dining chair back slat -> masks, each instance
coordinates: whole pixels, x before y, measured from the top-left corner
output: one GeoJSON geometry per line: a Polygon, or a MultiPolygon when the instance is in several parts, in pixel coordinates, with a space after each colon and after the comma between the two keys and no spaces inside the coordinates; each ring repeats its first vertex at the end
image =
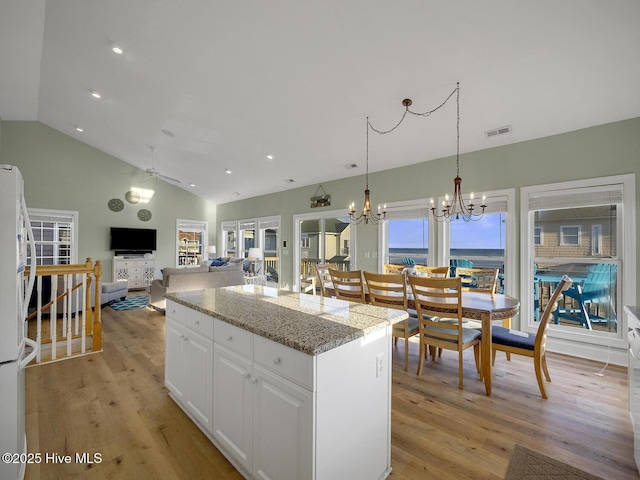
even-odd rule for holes
{"type": "Polygon", "coordinates": [[[340,271],[336,269],[329,268],[329,273],[331,277],[336,298],[353,302],[366,303],[365,294],[361,270],[345,271],[340,271]]]}
{"type": "MultiPolygon", "coordinates": [[[[368,293],[368,300],[371,305],[402,310],[407,310],[407,294],[406,277],[401,273],[385,273],[381,274],[363,271],[368,293]]],[[[409,338],[417,334],[419,330],[417,318],[410,317],[393,325],[392,334],[394,337],[394,343],[397,345],[399,337],[405,339],[404,346],[405,351],[404,360],[404,370],[407,371],[408,367],[409,345],[409,338]]]]}
{"type": "Polygon", "coordinates": [[[464,291],[475,291],[492,294],[497,292],[499,273],[499,269],[495,268],[472,268],[456,267],[455,276],[462,279],[462,287],[464,291]]]}
{"type": "Polygon", "coordinates": [[[316,273],[317,284],[320,288],[321,295],[325,297],[332,297],[333,282],[329,273],[329,268],[337,270],[338,268],[337,263],[324,263],[320,264],[314,264],[314,268],[316,273]]]}

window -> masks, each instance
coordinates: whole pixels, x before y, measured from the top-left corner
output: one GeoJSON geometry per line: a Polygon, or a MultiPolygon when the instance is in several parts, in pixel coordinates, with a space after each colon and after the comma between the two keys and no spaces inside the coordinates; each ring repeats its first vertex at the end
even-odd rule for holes
{"type": "Polygon", "coordinates": [[[344,211],[331,211],[327,212],[294,215],[294,237],[296,244],[294,255],[294,283],[293,290],[313,293],[313,283],[311,279],[315,276],[315,264],[322,263],[335,263],[340,270],[348,270],[356,268],[352,263],[353,253],[349,245],[355,245],[355,231],[344,211]]]}
{"type": "Polygon", "coordinates": [[[387,213],[386,220],[379,224],[380,239],[379,243],[381,251],[378,255],[380,259],[379,271],[384,271],[384,264],[388,263],[395,264],[402,264],[406,259],[410,259],[417,265],[434,265],[435,260],[432,253],[434,249],[429,247],[433,242],[433,235],[430,231],[430,212],[427,199],[387,204],[387,213]]]}
{"type": "Polygon", "coordinates": [[[543,240],[542,235],[543,235],[542,231],[542,227],[534,227],[534,245],[538,246],[543,244],[543,240]]]}
{"type": "Polygon", "coordinates": [[[440,265],[471,265],[475,268],[499,268],[499,289],[500,293],[514,294],[516,282],[513,273],[515,269],[514,255],[515,249],[515,189],[507,189],[506,190],[483,192],[486,196],[485,202],[487,206],[484,215],[478,220],[465,222],[461,219],[441,224],[441,254],[440,265]]]}
{"type": "Polygon", "coordinates": [[[184,220],[178,219],[176,228],[177,234],[177,253],[176,266],[200,266],[204,260],[204,251],[208,241],[208,223],[204,221],[200,221],[184,220]]]}
{"type": "Polygon", "coordinates": [[[560,226],[560,246],[580,246],[580,226],[560,226]]]}
{"type": "Polygon", "coordinates": [[[267,286],[279,287],[280,283],[281,260],[280,251],[280,216],[275,216],[226,221],[221,223],[223,256],[247,258],[250,248],[261,248],[264,258],[255,266],[257,274],[263,274],[267,276],[267,286]]]}
{"type": "Polygon", "coordinates": [[[236,221],[230,221],[226,222],[222,222],[221,228],[223,236],[223,245],[222,252],[221,256],[238,257],[237,250],[237,231],[238,229],[236,221]]]}
{"type": "Polygon", "coordinates": [[[30,220],[35,242],[36,254],[36,265],[42,265],[77,264],[77,234],[78,212],[37,209],[28,209],[30,220]]]}
{"type": "Polygon", "coordinates": [[[602,225],[592,225],[591,246],[591,254],[595,256],[602,255],[602,225]]]}
{"type": "Polygon", "coordinates": [[[620,313],[625,298],[635,298],[635,278],[631,268],[623,268],[624,264],[635,265],[635,248],[634,229],[624,227],[635,223],[635,177],[631,175],[617,176],[522,188],[521,205],[522,230],[521,235],[522,280],[521,305],[522,328],[533,332],[537,327],[536,323],[545,307],[549,295],[562,275],[567,274],[575,283],[560,302],[549,333],[550,338],[562,339],[561,353],[598,358],[599,350],[592,349],[588,344],[595,344],[625,348],[623,317],[620,313]],[[545,243],[535,244],[535,228],[545,229],[545,243]],[[581,239],[581,232],[591,232],[590,238],[584,234],[581,239]]]}

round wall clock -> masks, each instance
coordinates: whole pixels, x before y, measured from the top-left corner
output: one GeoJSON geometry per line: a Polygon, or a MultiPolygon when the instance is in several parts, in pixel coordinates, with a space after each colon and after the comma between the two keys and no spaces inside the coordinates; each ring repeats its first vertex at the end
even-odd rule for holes
{"type": "Polygon", "coordinates": [[[140,220],[145,222],[150,220],[152,216],[151,212],[147,209],[140,209],[137,214],[137,215],[140,220]]]}
{"type": "Polygon", "coordinates": [[[123,201],[122,200],[117,198],[113,198],[108,201],[108,207],[111,211],[115,212],[119,212],[123,210],[125,205],[123,201]]]}
{"type": "Polygon", "coordinates": [[[125,195],[125,199],[131,204],[136,204],[140,202],[141,198],[140,194],[134,191],[127,191],[125,195]]]}

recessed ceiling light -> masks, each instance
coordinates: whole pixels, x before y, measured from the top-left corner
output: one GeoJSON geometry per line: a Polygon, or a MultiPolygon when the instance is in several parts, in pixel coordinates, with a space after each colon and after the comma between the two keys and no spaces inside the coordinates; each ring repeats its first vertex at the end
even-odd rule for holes
{"type": "Polygon", "coordinates": [[[240,196],[240,193],[238,192],[233,192],[232,195],[236,196],[240,196]]]}
{"type": "Polygon", "coordinates": [[[162,129],[161,132],[162,133],[166,136],[172,138],[176,137],[175,136],[175,134],[171,131],[167,129],[162,129]]]}
{"type": "Polygon", "coordinates": [[[287,183],[293,183],[296,181],[293,179],[285,179],[284,181],[287,183]]]}
{"type": "Polygon", "coordinates": [[[85,130],[82,127],[78,126],[76,126],[75,129],[77,132],[81,132],[81,133],[85,130]]]}
{"type": "Polygon", "coordinates": [[[229,169],[225,169],[225,173],[230,174],[233,172],[229,169]]]}
{"type": "Polygon", "coordinates": [[[112,43],[111,46],[112,51],[116,54],[121,55],[124,53],[124,50],[118,45],[114,43],[112,43]]]}
{"type": "Polygon", "coordinates": [[[196,184],[194,183],[189,183],[189,186],[192,187],[196,187],[196,184]]]}
{"type": "Polygon", "coordinates": [[[97,99],[101,99],[102,96],[101,93],[95,90],[90,90],[91,96],[97,99]]]}
{"type": "Polygon", "coordinates": [[[267,154],[266,157],[269,160],[273,160],[274,156],[271,154],[267,154]]]}

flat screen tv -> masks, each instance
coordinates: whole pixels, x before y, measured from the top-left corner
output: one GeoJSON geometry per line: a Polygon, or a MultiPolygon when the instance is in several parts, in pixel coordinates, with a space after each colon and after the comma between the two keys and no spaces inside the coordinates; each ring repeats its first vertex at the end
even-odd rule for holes
{"type": "Polygon", "coordinates": [[[135,252],[137,251],[144,252],[148,252],[156,250],[156,245],[157,233],[155,229],[145,229],[129,228],[111,227],[110,236],[110,250],[135,252]]]}

